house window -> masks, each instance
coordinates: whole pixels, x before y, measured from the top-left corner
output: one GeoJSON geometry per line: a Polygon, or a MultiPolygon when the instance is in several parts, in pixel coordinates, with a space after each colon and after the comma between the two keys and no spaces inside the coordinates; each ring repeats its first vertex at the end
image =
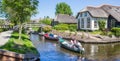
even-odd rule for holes
{"type": "Polygon", "coordinates": [[[90,18],[87,18],[87,28],[90,28],[90,18]]]}
{"type": "Polygon", "coordinates": [[[94,28],[97,28],[97,21],[94,21],[94,28]]]}
{"type": "Polygon", "coordinates": [[[87,16],[87,12],[85,12],[84,14],[85,18],[87,16]]]}
{"type": "Polygon", "coordinates": [[[94,20],[100,20],[98,18],[94,18],[94,20]]]}
{"type": "Polygon", "coordinates": [[[82,13],[81,12],[80,17],[82,17],[82,13]]]}
{"type": "Polygon", "coordinates": [[[81,28],[84,28],[84,19],[82,17],[81,24],[81,28]]]}

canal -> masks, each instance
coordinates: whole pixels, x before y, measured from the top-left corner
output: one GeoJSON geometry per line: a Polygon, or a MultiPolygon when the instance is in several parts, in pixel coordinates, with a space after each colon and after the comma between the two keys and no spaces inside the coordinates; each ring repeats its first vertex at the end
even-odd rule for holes
{"type": "Polygon", "coordinates": [[[120,61],[120,43],[104,44],[82,44],[85,49],[85,53],[83,54],[75,53],[60,47],[58,42],[57,41],[45,40],[44,37],[38,35],[32,34],[30,37],[30,38],[35,46],[39,52],[40,53],[40,57],[41,61],[120,61]]]}

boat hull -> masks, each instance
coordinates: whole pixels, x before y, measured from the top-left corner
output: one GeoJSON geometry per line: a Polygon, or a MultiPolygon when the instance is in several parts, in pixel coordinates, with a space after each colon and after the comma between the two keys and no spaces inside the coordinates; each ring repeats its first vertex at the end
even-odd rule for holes
{"type": "Polygon", "coordinates": [[[83,48],[79,45],[76,44],[72,45],[71,44],[71,43],[63,39],[59,39],[60,47],[65,48],[66,49],[77,53],[81,53],[81,54],[85,51],[83,49],[85,48],[83,48]]]}
{"type": "Polygon", "coordinates": [[[50,37],[43,36],[45,37],[45,39],[49,40],[58,41],[58,38],[50,37]]]}
{"type": "Polygon", "coordinates": [[[81,53],[81,51],[80,50],[76,50],[67,46],[63,45],[65,44],[60,43],[60,45],[61,47],[66,49],[77,53],[81,53]]]}

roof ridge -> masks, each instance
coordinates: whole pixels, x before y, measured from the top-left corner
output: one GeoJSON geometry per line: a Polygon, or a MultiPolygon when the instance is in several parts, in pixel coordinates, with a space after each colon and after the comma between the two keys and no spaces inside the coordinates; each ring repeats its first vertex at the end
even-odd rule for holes
{"type": "Polygon", "coordinates": [[[100,8],[106,6],[116,7],[120,7],[120,6],[118,6],[107,4],[101,4],[103,5],[95,6],[88,6],[85,8],[100,8]]]}

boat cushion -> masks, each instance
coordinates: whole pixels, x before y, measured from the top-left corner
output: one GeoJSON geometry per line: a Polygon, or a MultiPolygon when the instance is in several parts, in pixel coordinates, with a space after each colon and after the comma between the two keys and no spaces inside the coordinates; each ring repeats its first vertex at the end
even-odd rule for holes
{"type": "Polygon", "coordinates": [[[64,39],[60,38],[59,39],[60,42],[64,42],[64,39]]]}
{"type": "Polygon", "coordinates": [[[54,37],[54,35],[50,33],[49,35],[50,37],[54,37]]]}

